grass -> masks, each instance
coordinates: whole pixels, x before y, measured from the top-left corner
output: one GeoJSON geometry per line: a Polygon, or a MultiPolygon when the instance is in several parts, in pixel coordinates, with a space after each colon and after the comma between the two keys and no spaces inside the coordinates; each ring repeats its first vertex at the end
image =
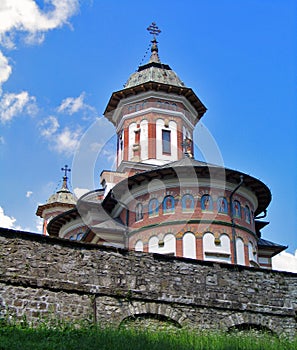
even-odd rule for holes
{"type": "Polygon", "coordinates": [[[289,341],[285,339],[279,339],[268,334],[256,334],[249,333],[245,334],[241,332],[229,334],[205,332],[197,333],[180,330],[175,332],[157,331],[149,331],[133,329],[124,329],[101,328],[98,326],[85,326],[78,328],[73,325],[66,324],[55,327],[48,326],[44,324],[34,328],[26,324],[19,325],[0,324],[0,350],[113,350],[160,350],[197,350],[292,350],[297,350],[297,338],[293,341],[289,341]]]}

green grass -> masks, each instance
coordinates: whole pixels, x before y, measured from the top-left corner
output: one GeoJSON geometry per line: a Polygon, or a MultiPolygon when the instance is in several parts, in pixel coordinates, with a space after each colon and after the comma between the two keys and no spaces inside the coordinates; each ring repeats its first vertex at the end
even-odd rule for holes
{"type": "Polygon", "coordinates": [[[85,326],[78,328],[72,325],[65,324],[55,328],[44,325],[33,328],[27,325],[1,325],[0,326],[0,350],[94,350],[125,350],[131,349],[136,350],[164,350],[168,349],[173,350],[251,350],[297,350],[297,338],[294,342],[283,339],[279,339],[268,334],[245,334],[241,332],[229,334],[204,332],[198,333],[190,332],[179,330],[175,332],[157,331],[152,332],[134,329],[103,329],[99,327],[89,326],[85,326]]]}

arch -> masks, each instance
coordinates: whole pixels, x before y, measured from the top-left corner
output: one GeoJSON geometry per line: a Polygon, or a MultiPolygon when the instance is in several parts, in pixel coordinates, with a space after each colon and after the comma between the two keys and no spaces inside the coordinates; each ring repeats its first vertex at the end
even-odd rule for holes
{"type": "Polygon", "coordinates": [[[143,244],[142,240],[138,240],[135,245],[135,246],[134,250],[136,251],[143,252],[143,244]]]}
{"type": "Polygon", "coordinates": [[[168,124],[169,125],[165,125],[165,120],[160,118],[156,120],[156,159],[164,161],[174,161],[178,159],[177,130],[177,122],[170,120],[168,124]]]}
{"type": "Polygon", "coordinates": [[[254,245],[250,240],[248,246],[249,258],[250,266],[254,266],[254,264],[258,264],[257,259],[257,254],[256,249],[254,245]]]}
{"type": "Polygon", "coordinates": [[[245,258],[244,243],[242,239],[238,237],[237,239],[236,237],[236,246],[237,260],[237,264],[241,265],[245,265],[245,258]]]}
{"type": "Polygon", "coordinates": [[[148,244],[148,250],[150,253],[154,253],[172,255],[176,256],[176,240],[174,235],[170,233],[168,233],[164,236],[164,240],[160,240],[157,236],[153,236],[149,239],[148,244]]]}
{"type": "Polygon", "coordinates": [[[261,315],[257,314],[239,313],[234,313],[221,320],[221,323],[225,330],[229,332],[242,330],[244,331],[252,329],[257,330],[263,330],[270,333],[274,335],[278,335],[279,330],[278,325],[271,322],[271,318],[269,316],[266,318],[261,315]]]}
{"type": "Polygon", "coordinates": [[[132,315],[125,318],[120,322],[120,327],[127,328],[148,329],[148,328],[152,331],[158,331],[162,330],[167,331],[169,330],[180,329],[181,325],[175,320],[167,316],[153,313],[142,313],[132,315]]]}
{"type": "Polygon", "coordinates": [[[249,225],[251,222],[251,216],[250,209],[248,205],[246,205],[244,209],[245,220],[249,225]]]}
{"type": "Polygon", "coordinates": [[[183,236],[183,257],[188,258],[195,259],[197,258],[196,251],[196,238],[193,232],[186,232],[183,236]]]}
{"type": "Polygon", "coordinates": [[[230,239],[228,235],[227,234],[223,234],[218,238],[220,239],[215,239],[215,238],[214,234],[210,232],[206,232],[203,236],[203,252],[204,260],[224,262],[231,263],[231,254],[230,239]]]}
{"type": "Polygon", "coordinates": [[[83,232],[79,232],[76,237],[77,242],[78,241],[82,240],[83,236],[84,238],[85,233],[83,232]]]}
{"type": "Polygon", "coordinates": [[[181,201],[182,205],[182,211],[185,212],[193,212],[194,210],[194,199],[193,195],[189,194],[184,194],[181,201]]]}
{"type": "Polygon", "coordinates": [[[148,211],[149,217],[151,217],[158,216],[159,214],[159,202],[157,198],[154,198],[150,199],[148,206],[148,211]]]}
{"type": "Polygon", "coordinates": [[[165,254],[171,254],[175,256],[176,256],[176,240],[175,236],[171,233],[167,233],[164,237],[164,247],[162,247],[160,253],[165,254]]]}
{"type": "Polygon", "coordinates": [[[148,136],[148,121],[145,119],[143,119],[140,123],[140,128],[141,132],[140,133],[140,146],[141,160],[145,160],[148,159],[148,141],[149,143],[148,136]]]}
{"type": "Polygon", "coordinates": [[[136,206],[135,211],[135,219],[136,223],[137,221],[141,221],[143,218],[143,207],[142,203],[138,203],[136,206]]]}
{"type": "Polygon", "coordinates": [[[124,130],[121,130],[118,134],[118,165],[120,164],[123,159],[124,149],[123,151],[124,145],[124,130]]]}
{"type": "Polygon", "coordinates": [[[165,197],[164,196],[163,203],[163,214],[166,213],[174,213],[175,209],[175,201],[173,196],[169,195],[165,197]]]}
{"type": "Polygon", "coordinates": [[[233,213],[234,217],[241,218],[241,205],[239,201],[238,200],[234,200],[233,203],[233,213]]]}
{"type": "Polygon", "coordinates": [[[207,211],[212,211],[213,209],[213,202],[212,197],[208,194],[206,194],[201,197],[201,209],[207,211]]]}
{"type": "Polygon", "coordinates": [[[217,200],[217,209],[219,213],[229,214],[228,213],[228,206],[227,199],[224,197],[219,197],[217,200]]]}
{"type": "Polygon", "coordinates": [[[136,130],[137,126],[136,122],[132,122],[129,126],[128,131],[128,141],[129,145],[128,150],[128,160],[131,161],[132,161],[134,155],[133,154],[133,144],[135,144],[135,133],[134,131],[136,130]]]}
{"type": "Polygon", "coordinates": [[[251,323],[242,323],[233,326],[228,329],[228,332],[233,333],[231,332],[235,332],[254,333],[252,334],[257,333],[257,337],[258,336],[262,334],[264,335],[267,334],[273,336],[277,336],[275,335],[277,334],[268,327],[264,325],[251,323]]]}
{"type": "Polygon", "coordinates": [[[135,111],[135,106],[134,105],[130,105],[128,108],[128,113],[131,113],[135,111]]]}
{"type": "Polygon", "coordinates": [[[154,236],[150,237],[150,238],[148,242],[148,251],[151,253],[158,253],[158,250],[159,240],[157,236],[154,236]]]}

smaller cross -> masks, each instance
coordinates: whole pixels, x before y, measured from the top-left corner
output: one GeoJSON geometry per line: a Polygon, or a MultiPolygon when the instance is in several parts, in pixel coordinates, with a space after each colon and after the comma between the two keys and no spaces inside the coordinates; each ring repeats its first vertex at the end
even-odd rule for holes
{"type": "Polygon", "coordinates": [[[154,35],[154,38],[161,33],[161,31],[158,27],[155,22],[151,22],[153,23],[146,29],[148,30],[150,34],[154,35]]]}
{"type": "Polygon", "coordinates": [[[65,165],[64,168],[60,168],[62,169],[60,170],[65,172],[64,177],[67,178],[67,172],[70,172],[71,170],[72,169],[68,169],[68,165],[65,165]]]}

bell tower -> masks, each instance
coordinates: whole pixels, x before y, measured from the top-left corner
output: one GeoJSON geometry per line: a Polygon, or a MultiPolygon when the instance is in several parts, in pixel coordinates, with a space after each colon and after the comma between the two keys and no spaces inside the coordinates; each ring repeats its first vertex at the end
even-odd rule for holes
{"type": "Polygon", "coordinates": [[[193,157],[193,129],[205,112],[206,108],[196,95],[191,88],[187,88],[170,66],[161,62],[159,55],[157,37],[161,32],[154,22],[147,29],[152,36],[151,45],[151,54],[148,63],[140,66],[137,71],[130,76],[123,89],[113,93],[104,112],[104,116],[115,125],[117,136],[117,172],[136,172],[148,170],[153,167],[182,159],[184,156],[193,157]]]}

